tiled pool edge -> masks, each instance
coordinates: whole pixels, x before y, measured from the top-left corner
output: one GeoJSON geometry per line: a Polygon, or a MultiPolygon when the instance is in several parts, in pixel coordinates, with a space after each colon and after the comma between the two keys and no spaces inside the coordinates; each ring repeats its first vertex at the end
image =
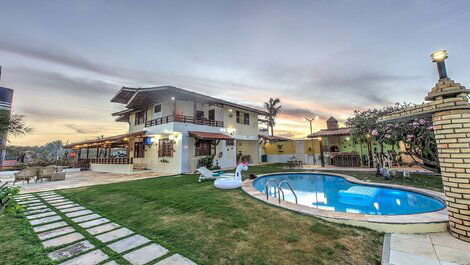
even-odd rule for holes
{"type": "MultiPolygon", "coordinates": [[[[447,209],[445,208],[437,211],[419,214],[401,215],[369,215],[329,211],[284,201],[280,204],[274,199],[267,200],[265,194],[256,190],[253,186],[253,180],[247,178],[242,185],[242,190],[249,195],[268,204],[297,212],[301,214],[308,215],[324,219],[328,221],[356,226],[364,227],[381,232],[392,233],[415,233],[438,232],[447,231],[448,223],[447,209]]],[[[402,189],[419,193],[434,197],[444,201],[444,194],[437,192],[423,189],[392,184],[365,182],[359,180],[351,176],[333,173],[302,172],[282,172],[260,175],[259,177],[282,174],[322,174],[340,177],[350,182],[360,184],[402,189]]]]}

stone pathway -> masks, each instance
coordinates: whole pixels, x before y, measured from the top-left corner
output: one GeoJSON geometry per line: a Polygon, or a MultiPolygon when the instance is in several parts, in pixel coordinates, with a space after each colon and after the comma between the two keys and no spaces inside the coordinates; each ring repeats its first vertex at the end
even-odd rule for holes
{"type": "Polygon", "coordinates": [[[470,244],[460,240],[456,239],[446,232],[439,233],[413,234],[386,234],[383,247],[382,262],[383,265],[457,265],[459,264],[470,265],[470,244]]]}
{"type": "Polygon", "coordinates": [[[27,208],[25,214],[33,229],[41,241],[42,245],[49,250],[48,256],[62,265],[93,265],[97,264],[111,265],[120,264],[108,256],[112,253],[117,253],[111,256],[120,256],[131,264],[138,265],[150,264],[161,265],[197,265],[193,261],[169,250],[145,237],[117,224],[70,200],[52,191],[35,194],[25,194],[16,196],[15,201],[27,208]],[[94,245],[102,241],[106,246],[99,249],[94,245]]]}

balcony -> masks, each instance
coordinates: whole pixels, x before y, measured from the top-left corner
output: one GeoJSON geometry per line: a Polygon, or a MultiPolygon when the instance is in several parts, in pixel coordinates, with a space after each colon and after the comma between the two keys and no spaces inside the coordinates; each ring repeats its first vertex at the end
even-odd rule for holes
{"type": "Polygon", "coordinates": [[[79,159],[79,163],[82,164],[89,164],[87,163],[96,164],[133,164],[133,158],[125,157],[121,158],[103,158],[83,159],[79,159]]]}
{"type": "Polygon", "coordinates": [[[145,122],[145,127],[149,127],[164,124],[173,122],[190,123],[194,124],[201,125],[216,127],[224,127],[224,125],[223,121],[210,120],[210,119],[194,117],[193,116],[175,115],[171,115],[169,116],[163,117],[151,120],[145,122]]]}

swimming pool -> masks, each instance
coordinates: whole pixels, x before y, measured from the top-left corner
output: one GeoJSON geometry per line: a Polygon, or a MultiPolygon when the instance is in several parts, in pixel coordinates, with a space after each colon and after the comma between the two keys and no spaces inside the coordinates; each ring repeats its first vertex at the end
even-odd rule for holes
{"type": "MultiPolygon", "coordinates": [[[[375,215],[401,215],[425,213],[441,210],[445,207],[444,202],[436,198],[415,192],[398,189],[353,183],[341,177],[325,174],[301,173],[282,173],[262,176],[253,182],[253,187],[258,191],[265,193],[265,185],[268,180],[272,178],[279,183],[284,180],[288,181],[297,196],[298,204],[329,211],[375,215]]],[[[286,201],[295,203],[295,198],[293,194],[286,185],[282,186],[284,192],[286,201]]],[[[268,187],[268,193],[270,197],[277,197],[277,189],[274,181],[270,181],[268,187]]]]}

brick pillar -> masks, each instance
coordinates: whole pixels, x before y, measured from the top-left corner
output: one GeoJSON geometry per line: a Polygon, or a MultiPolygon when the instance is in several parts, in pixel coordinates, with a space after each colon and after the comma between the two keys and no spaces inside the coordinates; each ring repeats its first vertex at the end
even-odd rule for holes
{"type": "Polygon", "coordinates": [[[425,99],[431,100],[436,110],[432,115],[433,122],[438,150],[440,167],[441,167],[444,190],[449,217],[450,233],[455,237],[462,240],[470,242],[470,109],[467,95],[469,91],[459,84],[447,78],[440,80],[425,99]]]}

